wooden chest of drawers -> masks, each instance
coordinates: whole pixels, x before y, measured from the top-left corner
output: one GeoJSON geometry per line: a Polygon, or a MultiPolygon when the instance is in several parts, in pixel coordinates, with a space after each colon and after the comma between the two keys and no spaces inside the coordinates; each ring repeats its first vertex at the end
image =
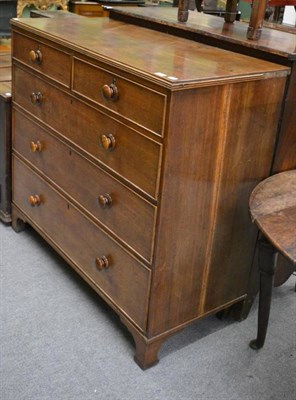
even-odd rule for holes
{"type": "Polygon", "coordinates": [[[133,336],[136,344],[136,360],[143,369],[157,362],[157,351],[164,340],[193,321],[237,302],[245,297],[256,237],[256,232],[249,220],[247,205],[250,192],[258,182],[269,174],[276,138],[278,117],[289,68],[235,54],[164,34],[106,19],[65,21],[62,27],[53,19],[13,20],[13,228],[20,231],[26,222],[30,223],[109,304],[118,314],[133,336]]]}

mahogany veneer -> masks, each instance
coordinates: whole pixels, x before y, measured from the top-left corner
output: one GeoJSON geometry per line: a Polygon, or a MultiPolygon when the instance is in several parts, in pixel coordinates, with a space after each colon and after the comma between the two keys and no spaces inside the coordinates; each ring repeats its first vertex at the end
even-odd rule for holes
{"type": "Polygon", "coordinates": [[[289,68],[120,22],[102,18],[65,20],[62,25],[55,19],[13,20],[13,227],[17,230],[24,228],[24,222],[30,223],[109,304],[116,311],[136,341],[136,360],[143,369],[156,363],[158,349],[166,338],[195,320],[240,301],[246,297],[249,273],[257,234],[248,217],[248,197],[255,185],[269,174],[276,140],[277,126],[289,68]]]}

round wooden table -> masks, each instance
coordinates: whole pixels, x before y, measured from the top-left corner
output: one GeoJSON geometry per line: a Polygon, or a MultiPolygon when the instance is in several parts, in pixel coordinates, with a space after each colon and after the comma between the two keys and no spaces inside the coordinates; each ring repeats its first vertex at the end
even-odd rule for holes
{"type": "Polygon", "coordinates": [[[291,262],[296,268],[296,170],[291,170],[274,175],[261,182],[254,190],[250,196],[249,207],[252,219],[259,229],[261,234],[259,242],[259,262],[260,282],[259,301],[258,326],[257,339],[250,341],[250,347],[254,349],[260,349],[264,345],[267,329],[269,317],[274,274],[276,266],[276,260],[278,251],[291,262]]]}

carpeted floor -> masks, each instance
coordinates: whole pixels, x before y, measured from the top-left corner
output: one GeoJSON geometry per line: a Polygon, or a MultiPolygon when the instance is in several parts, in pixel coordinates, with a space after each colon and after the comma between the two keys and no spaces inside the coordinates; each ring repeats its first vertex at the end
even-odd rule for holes
{"type": "Polygon", "coordinates": [[[228,320],[221,321],[212,316],[198,322],[167,340],[161,348],[159,364],[143,373],[133,360],[134,346],[131,337],[117,317],[59,256],[30,228],[17,235],[11,228],[0,223],[0,269],[1,273],[0,310],[0,400],[88,400],[92,399],[113,400],[290,400],[296,400],[296,324],[295,277],[291,277],[286,284],[274,290],[269,330],[265,347],[256,353],[247,346],[256,333],[257,302],[247,320],[239,323],[228,320]]]}

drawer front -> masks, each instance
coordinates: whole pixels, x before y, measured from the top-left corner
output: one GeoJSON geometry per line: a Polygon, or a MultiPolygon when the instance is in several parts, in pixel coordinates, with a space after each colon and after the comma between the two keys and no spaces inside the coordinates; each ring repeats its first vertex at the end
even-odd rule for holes
{"type": "Polygon", "coordinates": [[[147,307],[150,282],[150,271],[134,259],[85,217],[72,205],[68,202],[19,160],[13,156],[13,201],[61,250],[77,267],[85,275],[114,303],[116,307],[124,311],[141,329],[145,330],[147,315],[147,307]],[[29,199],[31,195],[35,199],[38,194],[40,201],[40,205],[31,205],[29,199]],[[109,267],[105,262],[109,261],[109,267]]]}
{"type": "Polygon", "coordinates": [[[162,136],[163,134],[166,106],[166,96],[144,86],[135,83],[111,72],[74,58],[73,90],[85,97],[142,126],[158,135],[162,136]],[[113,95],[112,98],[107,97],[113,95]]]}
{"type": "Polygon", "coordinates": [[[81,156],[75,151],[48,133],[18,111],[14,111],[14,141],[13,146],[15,150],[46,175],[76,201],[89,211],[92,215],[148,261],[151,261],[152,246],[154,234],[156,208],[99,168],[81,156]]]}
{"type": "Polygon", "coordinates": [[[14,68],[15,102],[20,105],[46,124],[54,129],[106,166],[133,184],[146,193],[156,198],[158,193],[161,153],[162,148],[160,144],[117,122],[111,118],[64,93],[56,88],[19,68],[14,68]],[[41,103],[32,104],[31,93],[41,93],[42,97],[41,103]],[[104,149],[103,144],[111,138],[115,149],[104,149]]]}
{"type": "Polygon", "coordinates": [[[13,37],[13,57],[18,60],[24,63],[30,67],[51,78],[68,87],[70,87],[71,77],[71,59],[70,55],[62,52],[35,40],[14,32],[13,37]]]}

